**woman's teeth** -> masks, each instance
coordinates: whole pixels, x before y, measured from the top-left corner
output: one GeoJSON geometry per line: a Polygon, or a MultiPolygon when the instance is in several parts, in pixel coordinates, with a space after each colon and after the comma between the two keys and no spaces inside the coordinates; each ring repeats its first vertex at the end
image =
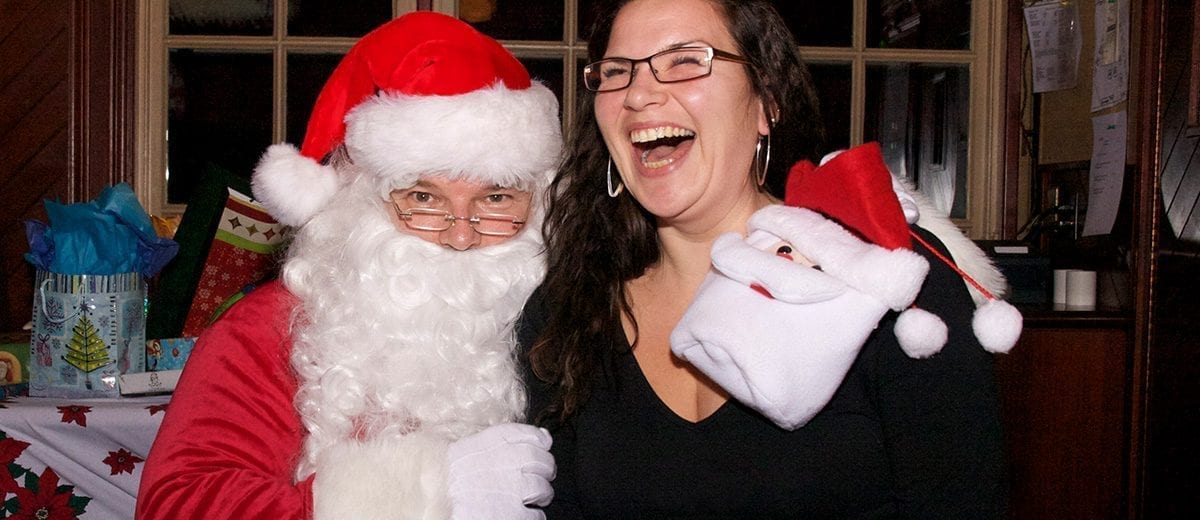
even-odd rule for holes
{"type": "Polygon", "coordinates": [[[662,126],[658,127],[637,130],[630,133],[631,142],[643,149],[640,160],[643,166],[650,169],[662,168],[676,161],[671,155],[679,144],[684,141],[693,138],[695,134],[692,130],[672,126],[662,126]]]}
{"type": "Polygon", "coordinates": [[[677,127],[657,127],[633,131],[630,136],[632,141],[639,144],[646,143],[666,138],[677,137],[693,137],[695,133],[689,130],[677,127]]]}
{"type": "Polygon", "coordinates": [[[647,168],[652,169],[660,168],[673,163],[676,159],[669,157],[655,161],[650,161],[648,157],[652,150],[647,150],[642,153],[641,160],[642,164],[647,168]]]}

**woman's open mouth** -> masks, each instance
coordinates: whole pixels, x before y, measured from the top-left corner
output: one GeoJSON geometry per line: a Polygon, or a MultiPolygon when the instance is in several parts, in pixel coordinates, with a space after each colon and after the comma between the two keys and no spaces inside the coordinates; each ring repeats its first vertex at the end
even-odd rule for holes
{"type": "Polygon", "coordinates": [[[631,132],[630,136],[635,148],[641,151],[640,160],[643,167],[647,169],[657,169],[667,166],[686,153],[695,137],[695,133],[690,130],[673,126],[660,126],[631,132]]]}

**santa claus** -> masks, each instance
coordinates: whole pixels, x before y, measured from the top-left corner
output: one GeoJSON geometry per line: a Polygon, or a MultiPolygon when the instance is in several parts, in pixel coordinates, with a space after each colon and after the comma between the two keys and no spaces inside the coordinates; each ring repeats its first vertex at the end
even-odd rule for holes
{"type": "Polygon", "coordinates": [[[546,431],[521,423],[526,398],[514,358],[512,324],[527,297],[543,276],[540,195],[550,182],[560,145],[557,99],[499,44],[457,19],[425,11],[399,17],[366,35],[346,54],[317,99],[301,149],[285,144],[270,147],[254,173],[254,194],[276,219],[297,229],[280,280],[255,290],[203,333],[187,364],[144,470],[136,511],[141,518],[538,518],[550,497],[555,468],[546,431]]]}

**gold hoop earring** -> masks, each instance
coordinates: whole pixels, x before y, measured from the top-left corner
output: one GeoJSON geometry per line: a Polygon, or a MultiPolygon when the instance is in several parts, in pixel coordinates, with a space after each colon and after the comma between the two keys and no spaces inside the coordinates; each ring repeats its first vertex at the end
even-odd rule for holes
{"type": "Polygon", "coordinates": [[[608,160],[608,165],[606,174],[607,188],[607,193],[609,197],[614,198],[620,195],[624,188],[623,183],[618,180],[616,189],[613,188],[612,173],[612,161],[611,156],[608,160]]]}
{"type": "Polygon", "coordinates": [[[770,134],[760,137],[756,144],[755,163],[755,175],[757,183],[760,187],[764,185],[770,160],[770,150],[771,146],[770,139],[770,134]],[[762,153],[764,137],[766,141],[765,159],[762,153]]]}

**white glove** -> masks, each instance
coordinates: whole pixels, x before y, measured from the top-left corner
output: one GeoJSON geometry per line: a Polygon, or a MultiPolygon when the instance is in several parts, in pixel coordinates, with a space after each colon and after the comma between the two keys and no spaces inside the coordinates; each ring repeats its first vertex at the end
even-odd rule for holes
{"type": "Polygon", "coordinates": [[[524,424],[506,423],[493,426],[452,443],[447,448],[448,492],[452,505],[452,519],[457,520],[510,520],[545,519],[544,512],[526,505],[547,506],[554,495],[550,484],[556,473],[555,461],[549,451],[552,441],[547,430],[524,424]]]}

